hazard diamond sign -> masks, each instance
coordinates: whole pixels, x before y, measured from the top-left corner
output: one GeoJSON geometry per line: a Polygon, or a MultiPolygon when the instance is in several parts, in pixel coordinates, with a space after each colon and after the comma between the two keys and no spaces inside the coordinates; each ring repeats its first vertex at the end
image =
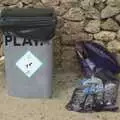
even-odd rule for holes
{"type": "Polygon", "coordinates": [[[42,65],[43,64],[34,54],[33,55],[31,51],[26,52],[16,63],[16,66],[28,77],[30,78],[42,65]]]}

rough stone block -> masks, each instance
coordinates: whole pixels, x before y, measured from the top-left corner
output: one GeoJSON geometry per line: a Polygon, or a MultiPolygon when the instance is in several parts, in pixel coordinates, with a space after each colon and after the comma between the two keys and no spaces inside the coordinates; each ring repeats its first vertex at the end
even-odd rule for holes
{"type": "Polygon", "coordinates": [[[93,36],[94,35],[83,32],[79,32],[81,33],[78,33],[70,35],[63,34],[62,37],[61,43],[64,45],[75,45],[76,42],[81,41],[89,41],[93,40],[93,36]]]}
{"type": "Polygon", "coordinates": [[[108,19],[104,22],[101,24],[101,28],[104,30],[113,31],[118,31],[120,27],[119,27],[118,23],[111,18],[108,19]]]}
{"type": "Polygon", "coordinates": [[[101,21],[99,20],[93,20],[89,21],[89,22],[85,27],[85,31],[91,33],[96,33],[100,32],[100,25],[101,21]]]}
{"type": "Polygon", "coordinates": [[[116,33],[114,32],[105,31],[101,31],[101,32],[94,34],[94,38],[97,40],[105,41],[108,42],[106,41],[111,41],[115,39],[116,37],[116,33]]]}
{"type": "Polygon", "coordinates": [[[84,21],[79,22],[75,22],[65,21],[64,24],[63,28],[61,29],[63,33],[68,34],[69,35],[78,33],[79,35],[79,32],[83,31],[85,23],[84,21]]]}

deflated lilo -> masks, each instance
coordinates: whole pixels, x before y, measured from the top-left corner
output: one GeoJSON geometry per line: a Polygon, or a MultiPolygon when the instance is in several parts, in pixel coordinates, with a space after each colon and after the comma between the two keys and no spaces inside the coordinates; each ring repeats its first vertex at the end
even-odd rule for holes
{"type": "Polygon", "coordinates": [[[81,66],[84,77],[82,80],[79,80],[79,86],[78,84],[74,91],[72,97],[70,101],[66,106],[67,109],[71,111],[82,112],[101,111],[114,111],[118,110],[118,106],[116,105],[117,101],[118,91],[119,84],[119,80],[114,75],[120,72],[120,67],[117,62],[116,58],[108,51],[103,47],[100,45],[96,43],[90,42],[81,42],[76,44],[76,52],[80,61],[81,66]]]}

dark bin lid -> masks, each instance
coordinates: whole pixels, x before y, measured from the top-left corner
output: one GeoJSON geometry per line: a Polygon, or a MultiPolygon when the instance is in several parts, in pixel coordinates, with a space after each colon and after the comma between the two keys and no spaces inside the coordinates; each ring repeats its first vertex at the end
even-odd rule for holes
{"type": "Polygon", "coordinates": [[[6,9],[4,9],[1,13],[1,17],[40,17],[53,16],[54,13],[54,9],[52,8],[23,8],[25,9],[17,8],[11,8],[13,9],[8,8],[6,9]]]}
{"type": "Polygon", "coordinates": [[[49,8],[14,8],[10,9],[11,8],[7,9],[3,9],[3,11],[1,13],[0,22],[0,26],[3,30],[5,32],[12,32],[20,37],[28,38],[30,39],[47,40],[51,39],[54,35],[56,26],[57,20],[54,10],[55,9],[49,8]],[[25,32],[28,31],[30,32],[25,32]]]}

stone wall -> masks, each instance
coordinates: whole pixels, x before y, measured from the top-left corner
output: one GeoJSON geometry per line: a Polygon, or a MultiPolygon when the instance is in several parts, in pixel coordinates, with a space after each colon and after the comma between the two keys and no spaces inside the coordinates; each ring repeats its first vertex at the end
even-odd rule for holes
{"type": "MultiPolygon", "coordinates": [[[[91,41],[91,40],[99,43],[103,45],[113,52],[120,52],[120,0],[0,0],[0,8],[9,7],[11,8],[16,7],[22,8],[33,7],[37,8],[42,7],[51,7],[55,8],[57,16],[58,16],[58,23],[56,33],[56,35],[54,39],[55,47],[54,52],[56,68],[60,68],[65,71],[78,71],[79,69],[79,65],[77,61],[76,56],[74,49],[74,45],[76,41],[87,40],[91,41]]],[[[0,43],[1,47],[0,48],[0,56],[4,55],[2,51],[3,51],[2,40],[0,43]]]]}

